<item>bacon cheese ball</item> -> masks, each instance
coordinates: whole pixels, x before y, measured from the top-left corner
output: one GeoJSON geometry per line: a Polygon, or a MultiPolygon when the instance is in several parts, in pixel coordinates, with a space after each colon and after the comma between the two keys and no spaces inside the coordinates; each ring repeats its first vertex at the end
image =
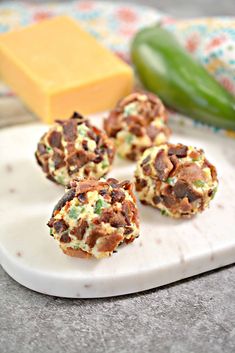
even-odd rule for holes
{"type": "Polygon", "coordinates": [[[84,118],[79,113],[74,113],[70,119],[66,120],[57,120],[56,122],[47,133],[43,135],[37,147],[36,156],[38,163],[48,178],[53,181],[60,184],[67,185],[70,181],[76,177],[92,177],[97,179],[105,175],[110,169],[114,156],[114,149],[113,142],[107,137],[106,133],[93,126],[84,118]]]}
{"type": "Polygon", "coordinates": [[[161,210],[162,214],[177,218],[184,217],[189,217],[196,213],[201,212],[208,206],[210,201],[214,197],[218,184],[216,168],[205,158],[204,151],[193,147],[180,144],[166,144],[156,147],[152,147],[146,150],[138,163],[135,175],[135,179],[136,189],[139,195],[140,200],[144,203],[149,204],[161,210]]]}
{"type": "Polygon", "coordinates": [[[165,143],[168,139],[170,134],[170,130],[167,124],[168,119],[166,110],[160,99],[152,93],[140,93],[136,92],[131,94],[119,102],[115,109],[110,114],[104,122],[104,127],[109,137],[114,138],[115,143],[119,156],[135,161],[140,157],[145,149],[151,146],[165,143]]]}
{"type": "Polygon", "coordinates": [[[136,199],[133,193],[133,184],[128,181],[119,182],[115,179],[107,179],[109,180],[102,179],[98,181],[90,179],[74,180],[70,183],[70,188],[65,194],[55,207],[51,218],[47,225],[51,228],[51,234],[59,243],[61,248],[65,254],[76,257],[90,257],[101,258],[110,256],[122,242],[129,243],[139,236],[139,223],[138,212],[136,204],[136,199]]]}

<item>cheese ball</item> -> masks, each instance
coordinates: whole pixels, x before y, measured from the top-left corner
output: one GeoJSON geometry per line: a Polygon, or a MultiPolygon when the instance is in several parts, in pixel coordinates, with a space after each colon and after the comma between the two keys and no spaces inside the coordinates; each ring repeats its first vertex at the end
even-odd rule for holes
{"type": "Polygon", "coordinates": [[[133,193],[133,184],[128,181],[120,182],[111,178],[107,180],[103,179],[98,181],[90,179],[74,180],[70,183],[70,188],[56,205],[53,211],[52,217],[48,223],[50,229],[50,233],[57,241],[65,254],[71,256],[85,258],[90,257],[101,258],[109,256],[114,252],[121,243],[129,243],[139,236],[139,225],[138,210],[136,204],[136,199],[133,193]]]}
{"type": "Polygon", "coordinates": [[[104,122],[104,128],[108,135],[114,139],[117,151],[120,157],[129,159],[135,161],[141,156],[145,149],[151,147],[149,146],[158,145],[167,142],[170,135],[170,130],[167,124],[168,118],[166,110],[160,99],[158,97],[151,93],[136,92],[131,94],[119,102],[115,108],[104,122]]]}
{"type": "Polygon", "coordinates": [[[38,144],[36,153],[35,153],[38,164],[40,165],[47,178],[59,184],[68,185],[71,180],[77,177],[95,178],[98,179],[103,176],[109,171],[113,161],[114,155],[114,146],[112,141],[107,137],[106,133],[93,126],[84,118],[79,113],[74,113],[70,119],[64,120],[57,120],[55,124],[51,127],[49,131],[43,135],[38,144]]]}
{"type": "Polygon", "coordinates": [[[202,211],[207,207],[217,191],[218,182],[216,169],[205,157],[204,151],[191,146],[187,146],[180,144],[165,144],[157,147],[152,147],[146,150],[141,158],[138,162],[135,174],[135,183],[137,192],[142,203],[149,204],[161,210],[162,214],[176,218],[185,217],[189,217],[202,211]]]}

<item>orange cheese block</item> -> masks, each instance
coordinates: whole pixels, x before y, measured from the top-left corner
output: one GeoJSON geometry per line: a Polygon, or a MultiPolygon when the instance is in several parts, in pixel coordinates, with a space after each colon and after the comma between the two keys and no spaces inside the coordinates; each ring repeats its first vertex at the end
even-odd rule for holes
{"type": "Polygon", "coordinates": [[[0,36],[0,75],[3,79],[22,99],[30,109],[47,122],[51,122],[57,118],[67,118],[75,111],[86,114],[104,111],[114,107],[118,100],[129,93],[133,86],[133,73],[131,68],[119,58],[102,46],[90,35],[86,32],[71,18],[64,16],[59,16],[15,31],[9,32],[0,36]]]}

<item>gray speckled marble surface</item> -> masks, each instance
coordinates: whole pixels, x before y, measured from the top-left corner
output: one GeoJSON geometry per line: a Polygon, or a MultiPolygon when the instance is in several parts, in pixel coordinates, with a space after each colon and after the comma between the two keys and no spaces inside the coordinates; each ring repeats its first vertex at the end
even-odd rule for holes
{"type": "MultiPolygon", "coordinates": [[[[231,353],[235,351],[235,266],[225,268],[157,289],[138,294],[114,298],[90,300],[73,300],[50,297],[33,292],[21,286],[15,282],[0,268],[0,353],[24,353],[28,352],[45,353],[49,352],[94,353],[109,353],[114,352],[133,353],[153,352],[186,353],[231,353]]],[[[235,15],[234,0],[225,0],[220,2],[216,0],[138,0],[130,2],[154,6],[177,17],[190,17],[212,15],[235,15]]]]}

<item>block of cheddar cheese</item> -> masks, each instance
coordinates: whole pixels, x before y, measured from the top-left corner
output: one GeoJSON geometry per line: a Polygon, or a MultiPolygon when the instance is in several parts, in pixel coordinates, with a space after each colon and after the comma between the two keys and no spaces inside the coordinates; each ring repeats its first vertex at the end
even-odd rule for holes
{"type": "Polygon", "coordinates": [[[67,118],[75,111],[86,114],[104,111],[114,107],[118,100],[132,91],[133,81],[133,73],[130,67],[107,49],[102,46],[89,34],[79,27],[76,21],[66,16],[59,16],[18,30],[6,33],[0,36],[0,76],[25,103],[34,113],[49,123],[58,118],[67,118]]]}

